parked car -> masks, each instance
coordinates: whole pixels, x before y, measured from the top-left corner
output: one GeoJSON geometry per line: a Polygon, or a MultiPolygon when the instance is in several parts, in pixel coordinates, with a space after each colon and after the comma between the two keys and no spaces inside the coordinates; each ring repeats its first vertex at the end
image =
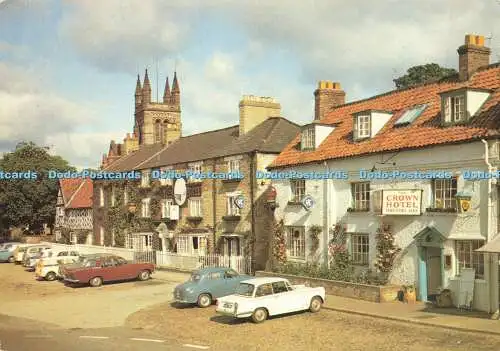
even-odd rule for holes
{"type": "Polygon", "coordinates": [[[209,267],[193,272],[189,280],[175,287],[173,294],[175,301],[180,303],[195,304],[203,308],[208,307],[216,300],[221,297],[233,294],[241,281],[252,278],[251,276],[245,275],[241,275],[231,268],[209,267]]]}
{"type": "Polygon", "coordinates": [[[23,255],[22,261],[22,265],[27,268],[34,269],[34,267],[38,258],[39,258],[42,251],[51,248],[51,246],[47,244],[43,244],[45,245],[35,245],[27,247],[23,255]]]}
{"type": "Polygon", "coordinates": [[[41,278],[49,281],[53,281],[60,277],[59,274],[60,266],[75,263],[79,261],[80,257],[77,251],[67,251],[45,250],[36,264],[35,269],[35,276],[37,279],[41,278]]]}
{"type": "Polygon", "coordinates": [[[19,244],[15,243],[8,243],[4,245],[2,249],[0,249],[0,262],[6,262],[13,263],[15,260],[15,251],[19,244]]]}
{"type": "Polygon", "coordinates": [[[138,279],[142,281],[148,280],[154,272],[155,268],[154,264],[148,263],[133,263],[129,262],[123,258],[118,256],[106,254],[84,255],[78,262],[68,265],[63,265],[60,269],[61,275],[66,283],[89,284],[93,287],[101,286],[105,282],[127,280],[138,279]]]}
{"type": "Polygon", "coordinates": [[[217,302],[216,312],[225,315],[231,316],[235,318],[246,318],[250,317],[254,323],[259,323],[263,322],[270,316],[278,315],[305,310],[309,310],[314,313],[320,311],[321,307],[325,300],[325,291],[324,287],[307,287],[304,285],[291,285],[288,280],[281,278],[270,278],[261,277],[243,281],[238,286],[235,294],[221,298],[217,302]]]}

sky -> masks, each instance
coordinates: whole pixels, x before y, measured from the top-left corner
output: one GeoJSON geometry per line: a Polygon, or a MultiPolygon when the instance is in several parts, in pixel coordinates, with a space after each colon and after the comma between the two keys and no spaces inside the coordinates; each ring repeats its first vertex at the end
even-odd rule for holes
{"type": "Polygon", "coordinates": [[[11,151],[19,141],[32,141],[51,148],[51,153],[60,155],[76,167],[97,167],[111,140],[121,141],[127,132],[132,132],[136,76],[148,68],[155,100],[157,88],[162,98],[165,78],[177,71],[181,92],[183,136],[238,124],[238,104],[243,94],[275,97],[282,105],[282,116],[300,124],[311,122],[314,114],[314,90],[319,80],[339,82],[346,93],[346,101],[354,101],[394,89],[393,79],[403,75],[410,66],[434,62],[446,67],[458,69],[457,48],[463,44],[465,34],[481,34],[488,38],[485,43],[492,48],[491,63],[500,61],[500,0],[379,0],[302,0],[298,1],[278,0],[100,0],[0,0],[0,153],[11,151]]]}

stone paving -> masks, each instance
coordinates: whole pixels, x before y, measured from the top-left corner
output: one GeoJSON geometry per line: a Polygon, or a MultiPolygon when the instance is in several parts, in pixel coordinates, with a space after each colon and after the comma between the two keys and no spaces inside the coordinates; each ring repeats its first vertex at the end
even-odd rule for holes
{"type": "Polygon", "coordinates": [[[447,328],[457,330],[478,332],[482,333],[500,335],[500,321],[496,319],[490,319],[489,314],[481,312],[459,310],[455,308],[439,308],[427,305],[420,302],[413,304],[406,304],[401,302],[381,303],[376,303],[353,299],[336,296],[328,295],[324,308],[342,312],[386,319],[447,328]]]}

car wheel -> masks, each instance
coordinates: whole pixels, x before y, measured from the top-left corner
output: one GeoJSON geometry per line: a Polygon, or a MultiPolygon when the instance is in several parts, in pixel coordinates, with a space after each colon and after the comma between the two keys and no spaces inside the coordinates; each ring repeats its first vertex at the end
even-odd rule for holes
{"type": "Polygon", "coordinates": [[[92,278],[89,282],[89,284],[93,287],[98,287],[102,285],[103,283],[103,281],[101,277],[96,277],[92,278]]]}
{"type": "Polygon", "coordinates": [[[198,297],[198,301],[197,303],[199,307],[204,308],[211,306],[212,302],[212,299],[210,295],[208,294],[202,294],[198,297]]]}
{"type": "Polygon", "coordinates": [[[145,281],[149,279],[150,277],[150,272],[148,270],[144,270],[139,273],[138,278],[141,281],[145,281]]]}
{"type": "Polygon", "coordinates": [[[260,323],[264,322],[267,318],[268,317],[268,313],[266,309],[262,308],[257,308],[253,313],[251,318],[254,323],[260,323]]]}
{"type": "Polygon", "coordinates": [[[54,272],[50,272],[46,274],[45,279],[45,280],[50,281],[54,281],[56,278],[57,277],[55,273],[54,272]]]}
{"type": "Polygon", "coordinates": [[[319,312],[322,306],[322,302],[323,303],[320,297],[316,296],[312,298],[310,304],[310,309],[309,307],[310,312],[314,313],[319,312]]]}
{"type": "Polygon", "coordinates": [[[14,256],[13,258],[12,256],[8,258],[8,262],[10,263],[14,263],[14,256]]]}

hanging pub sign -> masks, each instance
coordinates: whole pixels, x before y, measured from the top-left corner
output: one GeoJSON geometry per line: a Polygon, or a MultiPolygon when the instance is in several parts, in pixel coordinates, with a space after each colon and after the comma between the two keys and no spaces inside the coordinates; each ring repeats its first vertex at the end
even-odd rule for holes
{"type": "Polygon", "coordinates": [[[234,205],[240,209],[242,209],[244,207],[245,199],[243,195],[238,195],[234,200],[234,205]]]}
{"type": "Polygon", "coordinates": [[[394,190],[382,190],[382,215],[422,215],[422,189],[402,189],[394,190]]]}
{"type": "Polygon", "coordinates": [[[470,210],[471,206],[471,200],[472,196],[469,194],[462,192],[458,192],[455,196],[456,198],[459,211],[464,212],[466,212],[470,210]]]}
{"type": "Polygon", "coordinates": [[[306,195],[302,200],[302,206],[307,210],[309,210],[314,206],[315,202],[312,196],[308,195],[306,195]]]}

